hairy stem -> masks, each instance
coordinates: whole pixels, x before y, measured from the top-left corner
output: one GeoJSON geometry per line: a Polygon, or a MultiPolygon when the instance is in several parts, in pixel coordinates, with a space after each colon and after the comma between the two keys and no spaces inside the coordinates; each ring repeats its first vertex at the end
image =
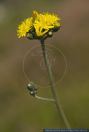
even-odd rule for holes
{"type": "Polygon", "coordinates": [[[70,129],[71,128],[69,123],[66,117],[61,104],[57,95],[54,81],[52,72],[51,68],[47,54],[47,52],[45,48],[45,45],[44,40],[41,40],[41,46],[44,59],[45,65],[46,66],[49,78],[51,89],[52,94],[55,101],[56,102],[54,102],[58,111],[58,112],[62,119],[66,127],[66,128],[70,129]]]}

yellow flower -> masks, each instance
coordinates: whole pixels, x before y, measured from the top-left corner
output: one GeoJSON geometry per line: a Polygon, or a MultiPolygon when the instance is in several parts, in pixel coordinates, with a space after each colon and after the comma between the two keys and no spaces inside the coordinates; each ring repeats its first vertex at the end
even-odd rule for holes
{"type": "Polygon", "coordinates": [[[38,36],[42,36],[47,33],[50,29],[53,29],[57,27],[60,27],[60,23],[58,21],[61,19],[57,17],[57,16],[46,13],[42,14],[38,14],[36,11],[35,13],[36,17],[35,15],[36,18],[34,22],[34,25],[37,37],[38,36]]]}
{"type": "Polygon", "coordinates": [[[46,12],[45,17],[46,22],[50,27],[50,25],[54,27],[56,27],[60,26],[60,23],[58,21],[61,19],[53,14],[52,15],[47,13],[46,12]]]}
{"type": "Polygon", "coordinates": [[[28,36],[32,36],[32,38],[37,39],[39,39],[45,36],[46,35],[47,37],[48,32],[51,31],[53,32],[57,30],[54,29],[59,29],[60,25],[59,21],[60,19],[60,18],[53,14],[45,13],[38,13],[37,11],[33,11],[33,13],[32,17],[28,18],[24,21],[18,26],[17,34],[19,38],[22,37],[27,37],[27,33],[32,35],[28,35],[28,36]]]}
{"type": "Polygon", "coordinates": [[[28,31],[29,33],[29,31],[32,27],[33,23],[32,25],[32,19],[34,18],[30,17],[32,18],[28,18],[21,23],[18,27],[17,34],[18,38],[25,37],[27,33],[28,31]]]}

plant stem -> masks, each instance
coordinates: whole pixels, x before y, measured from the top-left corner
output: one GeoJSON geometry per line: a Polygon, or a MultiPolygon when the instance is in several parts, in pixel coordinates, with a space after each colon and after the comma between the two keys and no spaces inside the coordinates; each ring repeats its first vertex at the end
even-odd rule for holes
{"type": "Polygon", "coordinates": [[[54,99],[46,98],[35,95],[35,98],[42,100],[51,102],[55,102],[55,100],[54,99]]]}
{"type": "Polygon", "coordinates": [[[52,72],[48,57],[47,52],[45,48],[45,45],[44,40],[41,40],[41,46],[44,59],[45,65],[47,69],[49,79],[50,83],[51,89],[52,94],[55,101],[56,102],[54,102],[58,111],[59,115],[61,115],[61,117],[66,127],[66,128],[70,129],[71,128],[69,123],[66,117],[61,104],[57,95],[54,81],[52,72]]]}

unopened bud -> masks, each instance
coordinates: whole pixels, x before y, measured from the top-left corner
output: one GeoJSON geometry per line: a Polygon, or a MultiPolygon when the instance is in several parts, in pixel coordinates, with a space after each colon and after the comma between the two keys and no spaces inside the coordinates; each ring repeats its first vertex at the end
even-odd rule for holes
{"type": "Polygon", "coordinates": [[[54,32],[50,31],[48,33],[49,37],[52,37],[53,33],[54,32]]]}

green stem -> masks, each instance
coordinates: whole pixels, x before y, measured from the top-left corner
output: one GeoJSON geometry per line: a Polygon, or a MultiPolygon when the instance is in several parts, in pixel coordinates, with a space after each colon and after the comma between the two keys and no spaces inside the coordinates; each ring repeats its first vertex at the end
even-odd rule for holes
{"type": "Polygon", "coordinates": [[[61,104],[57,95],[54,81],[52,72],[51,68],[47,54],[47,52],[45,48],[45,45],[44,40],[41,40],[41,46],[44,59],[46,68],[47,68],[47,70],[49,78],[51,89],[52,94],[55,101],[56,102],[54,102],[58,111],[59,115],[61,115],[61,117],[66,127],[66,128],[70,129],[71,128],[67,119],[64,112],[61,104]]]}

